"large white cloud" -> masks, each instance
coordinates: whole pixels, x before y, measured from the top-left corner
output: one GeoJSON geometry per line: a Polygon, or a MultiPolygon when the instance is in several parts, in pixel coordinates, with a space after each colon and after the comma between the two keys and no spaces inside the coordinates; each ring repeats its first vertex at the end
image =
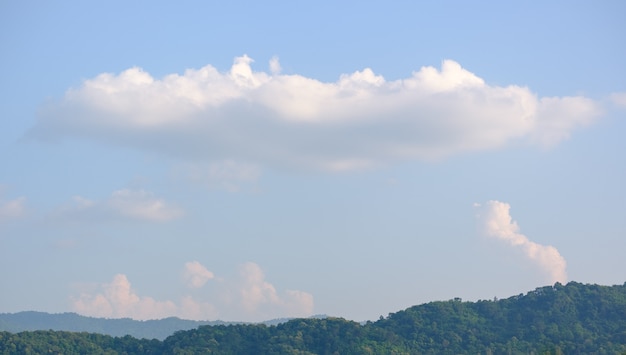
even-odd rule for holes
{"type": "Polygon", "coordinates": [[[162,222],[172,220],[180,217],[184,213],[181,209],[168,203],[161,198],[156,197],[153,193],[143,190],[120,189],[113,192],[110,197],[105,200],[99,201],[90,200],[81,196],[75,196],[71,204],[66,205],[60,210],[58,214],[63,217],[79,220],[100,219],[108,220],[111,219],[124,219],[162,222]]]}
{"type": "Polygon", "coordinates": [[[532,241],[527,237],[519,232],[519,227],[517,222],[513,221],[510,215],[510,204],[492,200],[487,202],[482,206],[476,205],[481,208],[479,216],[486,235],[495,238],[505,241],[512,246],[519,248],[524,252],[525,256],[542,268],[547,273],[550,283],[559,282],[563,283],[567,282],[566,264],[565,260],[556,248],[550,245],[543,245],[532,241]]]}
{"type": "Polygon", "coordinates": [[[116,274],[111,282],[88,287],[83,285],[77,295],[72,297],[72,309],[81,314],[91,316],[113,318],[156,319],[174,316],[186,319],[203,320],[214,320],[219,318],[227,320],[248,321],[260,321],[285,317],[302,317],[312,315],[314,306],[312,295],[304,291],[294,290],[277,291],[274,285],[265,280],[265,276],[259,265],[249,262],[241,265],[238,277],[230,280],[218,279],[220,284],[216,292],[208,292],[207,281],[215,279],[214,274],[198,261],[186,263],[182,278],[194,291],[193,295],[187,294],[183,296],[176,302],[170,300],[160,301],[148,296],[141,296],[133,287],[125,274],[116,274]]]}
{"type": "Polygon", "coordinates": [[[139,68],[131,68],[119,74],[102,74],[85,81],[81,87],[68,90],[63,98],[42,108],[38,121],[29,134],[42,138],[85,137],[177,156],[213,161],[242,161],[266,165],[337,171],[362,168],[405,159],[434,159],[463,152],[498,148],[514,140],[523,140],[544,145],[554,144],[567,137],[573,129],[591,122],[600,110],[592,100],[582,97],[538,97],[527,88],[513,85],[505,87],[490,85],[452,60],[444,60],[440,70],[426,66],[404,79],[389,81],[369,69],[343,75],[335,82],[324,82],[299,75],[281,74],[279,61],[272,59],[269,73],[252,71],[250,57],[237,57],[229,72],[220,72],[210,65],[157,79],[139,68]]]}

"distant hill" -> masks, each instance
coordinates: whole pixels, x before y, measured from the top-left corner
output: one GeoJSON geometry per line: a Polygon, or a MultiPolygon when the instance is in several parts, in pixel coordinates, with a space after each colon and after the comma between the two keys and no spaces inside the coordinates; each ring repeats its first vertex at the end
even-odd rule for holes
{"type": "Polygon", "coordinates": [[[185,320],[173,317],[157,320],[138,321],[129,318],[115,319],[96,318],[83,316],[73,313],[52,314],[41,312],[27,311],[12,314],[8,313],[0,314],[0,331],[6,331],[14,333],[25,331],[50,330],[96,333],[119,337],[130,335],[137,338],[156,339],[162,340],[171,335],[176,331],[193,329],[203,325],[218,325],[231,324],[223,321],[199,321],[185,320]]]}
{"type": "Polygon", "coordinates": [[[77,354],[93,353],[160,354],[433,354],[626,354],[626,284],[613,286],[586,285],[570,281],[567,285],[558,284],[538,288],[532,291],[505,299],[464,302],[460,299],[428,303],[397,312],[373,322],[363,324],[339,318],[321,318],[295,319],[275,325],[255,324],[202,325],[194,329],[179,331],[161,341],[85,333],[50,331],[22,332],[18,333],[0,332],[0,354],[27,353],[50,353],[77,354]]]}
{"type": "MultiPolygon", "coordinates": [[[[162,340],[177,331],[193,329],[205,325],[218,325],[241,324],[245,322],[201,321],[184,320],[176,317],[154,320],[139,321],[128,318],[118,319],[111,319],[88,317],[72,313],[51,314],[43,312],[26,311],[15,313],[6,313],[0,314],[0,331],[15,333],[26,331],[47,330],[96,333],[118,337],[129,335],[141,339],[157,339],[162,340]]],[[[292,318],[281,318],[262,322],[267,325],[276,325],[290,320],[292,318]]],[[[326,317],[321,315],[314,317],[321,318],[326,317]]]]}

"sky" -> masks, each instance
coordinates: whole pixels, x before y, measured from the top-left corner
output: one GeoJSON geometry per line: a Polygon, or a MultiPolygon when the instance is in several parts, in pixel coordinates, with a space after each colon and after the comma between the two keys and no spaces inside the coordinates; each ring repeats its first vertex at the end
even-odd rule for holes
{"type": "Polygon", "coordinates": [[[115,1],[92,3],[77,1],[0,1],[0,312],[39,311],[112,318],[155,319],[173,316],[199,320],[253,321],[324,314],[365,322],[422,303],[459,297],[467,301],[509,297],[560,281],[612,285],[626,282],[626,55],[623,1],[428,2],[318,1],[287,2],[115,1]]]}

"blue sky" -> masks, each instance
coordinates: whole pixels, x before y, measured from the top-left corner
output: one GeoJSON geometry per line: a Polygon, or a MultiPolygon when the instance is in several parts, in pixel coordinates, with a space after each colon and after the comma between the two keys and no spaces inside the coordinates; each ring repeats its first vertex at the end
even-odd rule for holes
{"type": "Polygon", "coordinates": [[[106,2],[0,2],[0,96],[0,281],[0,313],[33,310],[143,319],[168,317],[256,321],[274,318],[326,314],[364,321],[420,303],[457,297],[470,300],[506,297],[559,281],[614,284],[626,282],[626,187],[626,142],[626,48],[622,43],[626,28],[621,17],[626,8],[622,1],[584,2],[572,1],[469,4],[461,1],[416,2],[247,2],[234,4],[198,2],[106,2]]]}

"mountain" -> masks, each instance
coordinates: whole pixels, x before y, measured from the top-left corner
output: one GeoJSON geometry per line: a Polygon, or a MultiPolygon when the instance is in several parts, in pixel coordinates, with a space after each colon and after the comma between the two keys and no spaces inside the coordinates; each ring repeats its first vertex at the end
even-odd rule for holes
{"type": "Polygon", "coordinates": [[[16,332],[42,330],[51,330],[96,333],[119,337],[130,335],[136,338],[157,339],[162,340],[177,331],[193,329],[203,325],[214,325],[231,324],[223,321],[199,321],[185,320],[173,317],[157,320],[138,321],[129,318],[115,319],[96,318],[83,316],[73,313],[52,314],[41,312],[27,311],[12,314],[8,313],[0,314],[0,331],[16,332]]]}
{"type": "Polygon", "coordinates": [[[339,318],[321,318],[295,319],[275,325],[255,324],[202,325],[194,329],[178,331],[161,341],[87,333],[44,331],[14,333],[0,332],[0,354],[27,353],[51,353],[76,354],[91,353],[162,354],[441,354],[626,354],[626,284],[611,286],[587,285],[570,281],[567,285],[558,284],[538,288],[532,291],[505,299],[464,302],[460,298],[415,306],[392,314],[375,322],[359,323],[339,318]]]}
{"type": "MultiPolygon", "coordinates": [[[[53,314],[33,311],[26,311],[15,313],[0,313],[0,331],[15,333],[26,331],[48,330],[95,333],[117,337],[122,337],[128,335],[139,338],[163,340],[177,331],[193,329],[205,325],[216,325],[245,324],[245,322],[203,321],[186,320],[175,317],[164,318],[166,319],[141,321],[128,318],[118,319],[112,319],[88,317],[72,313],[53,314]]],[[[288,321],[293,318],[280,318],[261,322],[266,325],[277,325],[288,321]]],[[[311,318],[324,318],[326,315],[316,315],[311,318]]]]}

